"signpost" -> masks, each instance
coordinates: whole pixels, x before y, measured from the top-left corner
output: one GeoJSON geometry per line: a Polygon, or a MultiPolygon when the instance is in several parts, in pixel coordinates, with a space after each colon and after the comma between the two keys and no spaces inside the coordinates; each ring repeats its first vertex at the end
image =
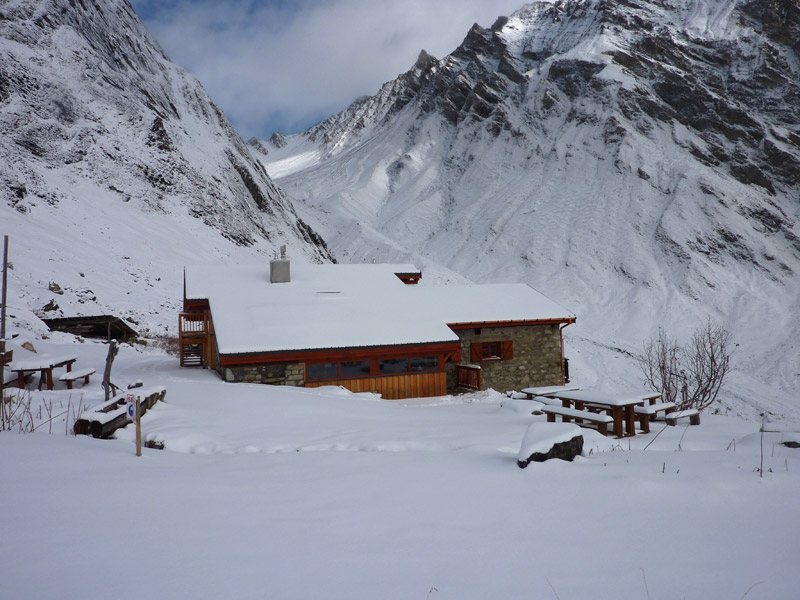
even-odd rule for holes
{"type": "Polygon", "coordinates": [[[127,394],[127,416],[129,421],[135,421],[136,415],[136,403],[135,405],[136,400],[134,394],[127,394]]]}
{"type": "Polygon", "coordinates": [[[129,393],[126,398],[127,402],[127,415],[128,419],[135,422],[136,430],[136,456],[141,456],[141,417],[139,410],[141,402],[139,397],[137,397],[129,393]]]}

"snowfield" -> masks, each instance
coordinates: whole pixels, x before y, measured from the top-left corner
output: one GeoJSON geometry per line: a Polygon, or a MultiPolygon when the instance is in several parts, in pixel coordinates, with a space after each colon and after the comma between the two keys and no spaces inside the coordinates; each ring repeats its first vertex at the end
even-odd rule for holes
{"type": "MultiPolygon", "coordinates": [[[[332,387],[313,390],[224,383],[212,371],[180,368],[176,357],[124,345],[115,363],[112,380],[121,385],[138,380],[167,387],[167,398],[143,417],[143,438],[164,442],[165,450],[144,449],[137,459],[132,426],[108,441],[64,434],[71,421],[44,422],[34,434],[0,433],[1,562],[4,598],[280,598],[483,599],[487,598],[754,599],[792,598],[798,587],[800,451],[780,443],[800,440],[797,423],[769,423],[764,438],[764,476],[760,478],[760,423],[704,413],[701,427],[654,425],[652,434],[617,441],[584,429],[585,453],[572,463],[550,461],[517,468],[517,454],[529,423],[545,420],[528,412],[523,402],[492,391],[454,397],[390,402],[332,387]]],[[[102,371],[107,347],[95,342],[78,343],[64,333],[46,340],[27,334],[39,352],[79,354],[77,365],[102,371]]],[[[65,407],[98,403],[102,395],[99,374],[84,388],[32,393],[33,412],[46,401],[65,407]]]]}

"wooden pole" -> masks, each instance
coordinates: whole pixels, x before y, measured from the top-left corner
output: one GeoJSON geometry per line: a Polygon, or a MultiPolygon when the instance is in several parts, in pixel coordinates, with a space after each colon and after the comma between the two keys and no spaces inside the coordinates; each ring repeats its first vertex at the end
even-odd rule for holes
{"type": "Polygon", "coordinates": [[[104,390],[106,403],[110,399],[111,393],[111,388],[114,387],[110,380],[112,365],[115,357],[118,352],[115,339],[109,342],[109,348],[106,363],[103,379],[102,386],[104,390]]]}
{"type": "MultiPolygon", "coordinates": [[[[2,277],[2,293],[0,309],[0,355],[4,354],[6,349],[5,336],[6,338],[6,315],[7,293],[8,248],[9,240],[8,235],[4,235],[4,247],[2,277]]],[[[0,357],[0,405],[5,401],[5,393],[4,389],[5,381],[5,361],[0,357]]]]}
{"type": "Polygon", "coordinates": [[[142,456],[141,445],[141,396],[137,396],[136,399],[136,455],[138,457],[142,456]]]}

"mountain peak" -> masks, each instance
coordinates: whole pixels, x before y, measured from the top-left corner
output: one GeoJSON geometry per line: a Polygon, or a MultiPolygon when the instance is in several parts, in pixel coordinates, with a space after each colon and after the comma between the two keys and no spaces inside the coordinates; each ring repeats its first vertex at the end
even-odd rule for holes
{"type": "Polygon", "coordinates": [[[412,71],[416,71],[421,72],[427,71],[434,67],[438,63],[438,59],[431,55],[423,49],[421,50],[415,63],[413,67],[412,66],[412,71]]]}

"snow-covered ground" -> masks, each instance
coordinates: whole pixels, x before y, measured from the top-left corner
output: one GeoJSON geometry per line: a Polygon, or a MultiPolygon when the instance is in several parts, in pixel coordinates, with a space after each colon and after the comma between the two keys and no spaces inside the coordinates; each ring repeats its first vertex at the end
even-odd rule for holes
{"type": "MultiPolygon", "coordinates": [[[[587,598],[775,599],[793,597],[800,583],[797,566],[800,532],[796,506],[800,491],[800,450],[781,445],[782,440],[800,441],[800,426],[773,422],[764,438],[764,476],[760,478],[760,423],[704,414],[701,427],[653,427],[653,433],[616,441],[584,429],[585,453],[574,462],[550,461],[519,470],[515,461],[528,425],[545,418],[528,414],[525,402],[491,392],[414,401],[388,401],[335,388],[303,389],[224,383],[213,372],[179,368],[176,357],[123,345],[111,379],[121,386],[136,380],[167,387],[166,402],[155,406],[143,419],[143,438],[165,442],[165,450],[145,449],[137,459],[131,426],[109,441],[64,434],[71,422],[38,418],[38,407],[50,401],[60,408],[96,403],[102,395],[98,375],[84,388],[32,393],[33,411],[41,425],[34,434],[0,433],[0,510],[2,596],[10,598],[380,598],[384,599],[587,598]]],[[[40,352],[80,355],[76,366],[103,369],[106,346],[87,340],[82,344],[65,334],[23,333],[40,352]]]]}

